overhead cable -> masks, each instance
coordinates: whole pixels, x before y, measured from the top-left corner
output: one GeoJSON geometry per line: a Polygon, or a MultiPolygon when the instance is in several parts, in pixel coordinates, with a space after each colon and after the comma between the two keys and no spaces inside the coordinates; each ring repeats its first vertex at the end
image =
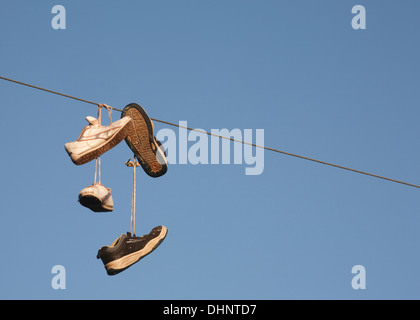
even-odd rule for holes
{"type": "MultiPolygon", "coordinates": [[[[151,118],[154,121],[176,127],[181,128],[192,131],[194,131],[211,136],[214,136],[223,139],[229,140],[237,143],[246,144],[256,148],[261,148],[270,151],[293,157],[337,168],[355,173],[361,174],[376,178],[393,182],[420,189],[420,185],[413,184],[406,182],[394,179],[389,178],[371,173],[354,169],[347,167],[323,161],[303,156],[268,147],[255,144],[225,136],[219,135],[202,130],[192,128],[169,122],[157,119],[151,118]]],[[[0,76],[0,79],[43,91],[79,101],[82,102],[98,106],[99,103],[94,102],[58,92],[30,84],[15,80],[0,76]]],[[[122,112],[122,110],[117,108],[112,107],[113,110],[117,111],[122,112]]]]}

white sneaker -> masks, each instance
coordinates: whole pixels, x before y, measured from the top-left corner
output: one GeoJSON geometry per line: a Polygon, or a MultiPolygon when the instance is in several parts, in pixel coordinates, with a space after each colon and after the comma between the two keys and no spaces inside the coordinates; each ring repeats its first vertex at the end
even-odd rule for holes
{"type": "Polygon", "coordinates": [[[80,191],[79,196],[79,200],[80,204],[90,209],[95,212],[109,212],[113,211],[113,199],[111,193],[111,189],[107,188],[101,184],[96,184],[87,187],[80,191]]]}
{"type": "Polygon", "coordinates": [[[106,126],[101,126],[96,118],[89,116],[85,119],[91,124],[84,127],[79,137],[76,141],[67,143],[64,145],[66,150],[74,164],[78,165],[82,165],[97,158],[101,155],[114,147],[122,141],[127,135],[127,124],[131,123],[131,118],[127,116],[106,126]]]}

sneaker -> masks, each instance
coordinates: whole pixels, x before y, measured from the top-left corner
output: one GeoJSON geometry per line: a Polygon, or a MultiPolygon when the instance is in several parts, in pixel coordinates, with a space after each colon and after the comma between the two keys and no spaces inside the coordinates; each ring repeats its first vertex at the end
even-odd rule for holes
{"type": "Polygon", "coordinates": [[[139,261],[144,257],[154,251],[161,243],[165,238],[167,234],[167,228],[163,226],[159,226],[154,228],[149,234],[141,237],[132,236],[130,233],[124,234],[117,238],[111,246],[104,246],[98,251],[97,258],[102,260],[108,275],[115,275],[123,271],[139,261]]]}
{"type": "Polygon", "coordinates": [[[79,137],[76,141],[67,143],[64,145],[66,150],[74,164],[78,165],[82,165],[93,160],[114,147],[122,141],[126,137],[128,125],[131,121],[131,117],[125,117],[107,126],[101,126],[96,118],[88,116],[86,119],[89,123],[82,131],[79,137]]]}
{"type": "Polygon", "coordinates": [[[146,173],[150,176],[155,178],[164,175],[167,171],[167,161],[164,149],[159,141],[154,137],[154,127],[153,123],[144,110],[140,105],[133,103],[125,107],[122,113],[122,117],[129,116],[133,120],[128,126],[127,136],[125,140],[146,173]]]}
{"type": "Polygon", "coordinates": [[[94,212],[113,212],[113,199],[111,193],[111,189],[107,188],[101,184],[96,184],[87,187],[80,191],[78,199],[81,205],[90,209],[94,212]]]}

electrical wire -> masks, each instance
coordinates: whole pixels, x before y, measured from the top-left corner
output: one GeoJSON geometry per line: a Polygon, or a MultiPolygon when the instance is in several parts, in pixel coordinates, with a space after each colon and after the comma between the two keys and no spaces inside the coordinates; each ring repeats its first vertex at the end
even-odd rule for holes
{"type": "MultiPolygon", "coordinates": [[[[347,167],[323,161],[287,152],[276,149],[247,142],[235,139],[231,137],[227,137],[211,133],[201,130],[192,128],[169,122],[157,119],[149,118],[152,120],[161,123],[176,127],[185,129],[190,131],[194,131],[211,136],[213,136],[235,142],[237,143],[246,144],[256,148],[261,148],[270,151],[293,157],[313,162],[320,164],[329,166],[372,177],[388,181],[405,185],[410,187],[419,188],[420,190],[420,185],[413,184],[406,182],[394,179],[389,178],[371,173],[354,169],[347,167]]],[[[15,80],[0,76],[0,79],[43,91],[72,99],[97,106],[100,104],[95,102],[94,102],[58,92],[33,85],[15,80]]],[[[117,108],[112,107],[113,110],[117,111],[122,112],[122,110],[117,108]]]]}

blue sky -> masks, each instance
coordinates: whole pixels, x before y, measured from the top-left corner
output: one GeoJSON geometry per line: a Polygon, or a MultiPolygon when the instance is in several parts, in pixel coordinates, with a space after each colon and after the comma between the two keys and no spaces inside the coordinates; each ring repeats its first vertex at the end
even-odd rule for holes
{"type": "MultiPolygon", "coordinates": [[[[157,251],[116,277],[108,277],[101,261],[96,259],[97,250],[130,229],[132,171],[123,164],[133,155],[124,142],[102,156],[102,182],[112,189],[115,208],[112,214],[95,214],[76,202],[79,191],[93,182],[94,162],[77,168],[64,151],[64,143],[76,140],[86,122],[84,117],[97,114],[94,106],[1,81],[0,92],[2,110],[0,176],[2,263],[0,267],[0,299],[419,299],[420,190],[265,151],[263,175],[246,176],[244,165],[170,165],[167,175],[154,180],[139,170],[137,181],[137,234],[145,234],[157,225],[165,225],[170,232],[157,251]],[[353,265],[366,267],[366,290],[354,290],[351,285],[353,265]],[[66,268],[66,290],[54,290],[51,284],[55,264],[66,268]]],[[[418,184],[420,180],[418,108],[420,63],[418,3],[413,1],[278,1],[166,1],[21,1],[2,1],[0,8],[0,75],[120,108],[134,101],[142,105],[151,117],[171,122],[188,121],[188,126],[204,129],[264,129],[266,146],[418,184]],[[367,9],[367,30],[353,30],[351,7],[361,4],[367,9]],[[66,30],[53,30],[51,8],[58,3],[66,8],[66,30]]],[[[156,122],[156,130],[168,128],[156,122]]],[[[121,116],[114,111],[113,120],[121,116]]]]}

